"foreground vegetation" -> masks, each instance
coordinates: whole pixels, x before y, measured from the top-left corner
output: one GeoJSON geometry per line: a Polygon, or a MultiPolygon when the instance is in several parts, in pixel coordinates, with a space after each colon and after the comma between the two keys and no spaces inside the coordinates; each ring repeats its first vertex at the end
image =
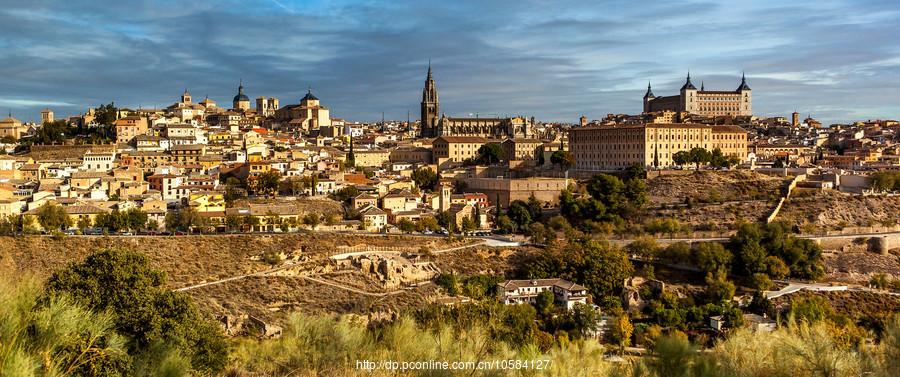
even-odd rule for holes
{"type": "Polygon", "coordinates": [[[528,360],[550,360],[549,368],[541,370],[529,369],[498,371],[448,371],[422,370],[401,372],[381,369],[364,375],[383,376],[401,375],[414,376],[469,375],[574,376],[751,376],[832,377],[865,375],[874,376],[897,376],[900,372],[900,324],[894,321],[886,331],[881,343],[856,348],[842,346],[825,323],[794,322],[772,333],[754,333],[747,330],[739,330],[706,352],[700,352],[682,336],[663,336],[654,343],[650,357],[640,358],[610,359],[603,357],[608,349],[591,339],[572,341],[560,337],[551,348],[543,352],[535,345],[511,343],[491,336],[486,326],[477,324],[460,328],[445,324],[426,329],[408,317],[373,329],[346,317],[338,319],[294,315],[281,339],[261,341],[251,340],[238,341],[232,353],[235,373],[252,373],[266,375],[315,375],[346,376],[360,374],[356,361],[372,360],[419,361],[426,360],[453,361],[528,360]]]}

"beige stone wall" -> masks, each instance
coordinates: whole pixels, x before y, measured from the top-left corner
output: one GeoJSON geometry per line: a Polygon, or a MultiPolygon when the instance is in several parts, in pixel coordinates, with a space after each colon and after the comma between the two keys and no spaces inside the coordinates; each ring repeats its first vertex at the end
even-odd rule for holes
{"type": "Polygon", "coordinates": [[[499,200],[499,206],[506,208],[510,202],[517,200],[527,201],[533,194],[538,201],[558,204],[560,191],[568,187],[569,180],[562,178],[537,178],[515,179],[477,178],[469,178],[464,180],[466,184],[466,192],[475,192],[487,194],[488,202],[492,205],[497,205],[499,200]]]}
{"type": "Polygon", "coordinates": [[[355,165],[361,167],[381,167],[384,163],[389,162],[390,152],[386,150],[381,150],[377,151],[354,151],[355,165]]]}

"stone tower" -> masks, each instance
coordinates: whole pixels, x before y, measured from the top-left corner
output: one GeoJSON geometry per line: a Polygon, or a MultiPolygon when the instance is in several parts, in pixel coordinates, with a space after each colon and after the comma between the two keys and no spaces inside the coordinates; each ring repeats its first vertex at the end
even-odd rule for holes
{"type": "Polygon", "coordinates": [[[696,87],[692,84],[689,71],[688,73],[686,81],[680,90],[682,108],[680,110],[692,113],[697,113],[699,110],[699,100],[696,87]]]}
{"type": "Polygon", "coordinates": [[[439,200],[439,211],[446,211],[450,208],[451,204],[452,188],[448,185],[444,185],[440,185],[439,200]]]}
{"type": "Polygon", "coordinates": [[[438,122],[439,106],[439,102],[437,90],[432,75],[431,65],[429,60],[428,70],[422,97],[421,108],[421,112],[420,137],[434,137],[436,132],[436,127],[438,122]]]}
{"type": "Polygon", "coordinates": [[[747,116],[752,115],[752,97],[751,90],[746,81],[745,75],[746,74],[742,73],[742,80],[740,85],[736,91],[741,94],[740,102],[740,106],[738,114],[747,116]]]}
{"type": "Polygon", "coordinates": [[[191,105],[192,101],[192,99],[191,94],[187,91],[189,90],[185,89],[184,92],[181,97],[181,102],[186,105],[191,105]]]}
{"type": "Polygon", "coordinates": [[[54,112],[48,108],[49,109],[44,109],[41,113],[42,124],[45,123],[50,123],[54,122],[55,118],[54,117],[54,112]]]}
{"type": "Polygon", "coordinates": [[[650,112],[650,103],[655,97],[651,89],[651,86],[649,80],[647,90],[644,97],[643,98],[643,106],[644,110],[643,110],[645,113],[650,112]]]}

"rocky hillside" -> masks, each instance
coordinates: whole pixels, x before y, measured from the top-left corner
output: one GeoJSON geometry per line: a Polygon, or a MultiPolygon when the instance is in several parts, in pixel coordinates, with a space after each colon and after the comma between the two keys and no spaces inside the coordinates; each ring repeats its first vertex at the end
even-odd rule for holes
{"type": "Polygon", "coordinates": [[[782,187],[786,186],[789,180],[783,177],[774,177],[748,171],[729,171],[725,172],[707,171],[702,171],[676,175],[663,175],[650,179],[647,183],[650,200],[656,204],[684,203],[686,198],[690,198],[694,203],[760,200],[766,200],[780,195],[782,187]]]}
{"type": "Polygon", "coordinates": [[[787,200],[782,210],[779,214],[779,218],[806,229],[806,231],[817,231],[839,229],[844,227],[861,226],[890,225],[900,223],[900,196],[865,196],[843,193],[835,191],[824,191],[820,192],[802,192],[787,200]]]}

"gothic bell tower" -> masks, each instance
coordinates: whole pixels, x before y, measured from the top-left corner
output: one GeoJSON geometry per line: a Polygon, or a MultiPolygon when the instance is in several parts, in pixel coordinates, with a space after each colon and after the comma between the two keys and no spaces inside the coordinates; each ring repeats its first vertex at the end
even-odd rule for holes
{"type": "Polygon", "coordinates": [[[436,129],[438,121],[439,107],[438,93],[432,75],[431,65],[429,60],[428,70],[422,97],[421,110],[420,137],[426,138],[436,136],[436,129]]]}

